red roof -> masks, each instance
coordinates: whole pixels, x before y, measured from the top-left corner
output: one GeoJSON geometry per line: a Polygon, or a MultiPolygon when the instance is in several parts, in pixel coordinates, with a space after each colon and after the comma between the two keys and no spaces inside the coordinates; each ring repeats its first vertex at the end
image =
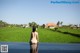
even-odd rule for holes
{"type": "Polygon", "coordinates": [[[54,23],[47,23],[46,26],[52,27],[57,25],[54,23]]]}

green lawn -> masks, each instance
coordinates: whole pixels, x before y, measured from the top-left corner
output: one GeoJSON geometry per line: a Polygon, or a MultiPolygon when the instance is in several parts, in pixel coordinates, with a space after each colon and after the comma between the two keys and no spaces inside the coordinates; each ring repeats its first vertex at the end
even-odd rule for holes
{"type": "MultiPolygon", "coordinates": [[[[67,32],[80,35],[80,30],[80,29],[71,29],[61,28],[59,29],[61,32],[49,30],[49,29],[38,28],[39,37],[39,41],[42,42],[47,42],[60,43],[80,43],[80,36],[79,37],[71,35],[72,34],[66,34],[62,32],[67,32]]],[[[30,35],[31,31],[31,28],[26,28],[12,27],[13,28],[9,27],[3,27],[5,28],[0,28],[0,42],[29,42],[30,35]]]]}

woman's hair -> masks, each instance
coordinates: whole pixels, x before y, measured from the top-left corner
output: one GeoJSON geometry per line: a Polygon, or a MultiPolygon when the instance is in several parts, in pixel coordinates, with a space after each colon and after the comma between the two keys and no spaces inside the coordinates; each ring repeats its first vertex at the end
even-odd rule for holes
{"type": "Polygon", "coordinates": [[[35,32],[36,30],[36,26],[33,26],[32,28],[32,32],[35,32]]]}

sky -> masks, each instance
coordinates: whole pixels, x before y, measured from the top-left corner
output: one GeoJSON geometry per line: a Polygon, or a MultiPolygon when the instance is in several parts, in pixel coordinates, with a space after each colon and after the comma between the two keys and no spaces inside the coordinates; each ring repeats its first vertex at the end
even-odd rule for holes
{"type": "MultiPolygon", "coordinates": [[[[51,23],[49,22],[57,23],[58,21],[62,21],[64,25],[65,24],[80,24],[80,3],[73,4],[59,3],[53,4],[55,3],[51,3],[51,1],[66,1],[64,0],[0,0],[0,20],[2,20],[10,24],[28,24],[30,22],[36,22],[38,24],[43,25],[41,24],[51,23]]],[[[72,0],[65,0],[68,1],[74,1],[72,0]]],[[[80,1],[78,0],[73,0],[76,1],[80,1]]]]}

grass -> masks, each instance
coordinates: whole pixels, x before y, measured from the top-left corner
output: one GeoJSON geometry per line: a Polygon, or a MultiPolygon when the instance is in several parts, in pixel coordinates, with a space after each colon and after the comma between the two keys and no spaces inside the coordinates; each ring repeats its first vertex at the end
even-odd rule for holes
{"type": "MultiPolygon", "coordinates": [[[[5,28],[0,28],[0,42],[29,42],[31,32],[31,28],[26,28],[12,27],[3,27],[5,28]]],[[[55,31],[50,30],[48,29],[38,28],[39,37],[39,41],[42,42],[47,42],[52,43],[50,42],[55,43],[79,43],[80,41],[80,37],[73,36],[70,34],[66,34],[55,31]]],[[[67,32],[76,34],[80,34],[80,29],[73,29],[67,28],[69,29],[62,28],[58,29],[63,32],[67,32]]]]}

